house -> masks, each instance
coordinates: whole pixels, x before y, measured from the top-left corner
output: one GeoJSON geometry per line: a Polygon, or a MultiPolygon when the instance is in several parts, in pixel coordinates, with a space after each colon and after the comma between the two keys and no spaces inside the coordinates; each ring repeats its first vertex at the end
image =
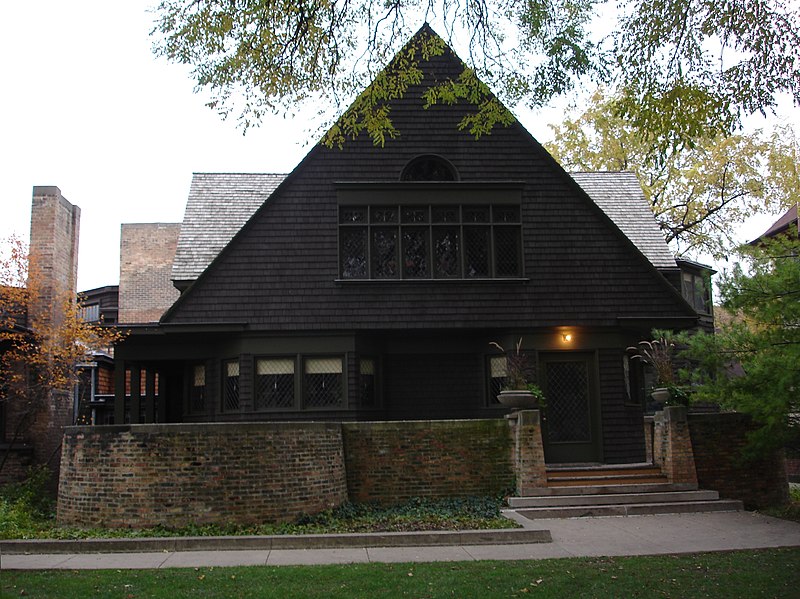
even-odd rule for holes
{"type": "MultiPolygon", "coordinates": [[[[635,178],[627,173],[567,173],[517,121],[476,139],[457,125],[470,105],[437,105],[424,109],[421,93],[430,82],[455,80],[465,67],[450,50],[422,63],[423,80],[389,105],[399,135],[378,148],[364,133],[336,149],[317,144],[290,174],[195,174],[172,265],[172,280],[181,294],[157,322],[130,324],[128,337],[115,349],[115,422],[214,422],[284,420],[398,420],[500,418],[508,411],[495,400],[505,374],[506,356],[489,343],[495,342],[510,350],[521,338],[521,347],[532,359],[547,400],[544,446],[547,463],[572,462],[632,463],[645,461],[642,384],[625,351],[656,328],[685,329],[698,326],[698,307],[682,295],[683,272],[665,244],[635,178]]],[[[436,35],[426,25],[416,36],[436,35]]]]}

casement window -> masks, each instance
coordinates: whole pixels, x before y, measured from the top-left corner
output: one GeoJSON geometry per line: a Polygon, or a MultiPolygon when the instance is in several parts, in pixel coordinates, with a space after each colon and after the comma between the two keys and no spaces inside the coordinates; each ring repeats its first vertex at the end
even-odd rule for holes
{"type": "Polygon", "coordinates": [[[507,357],[503,355],[488,356],[488,395],[487,399],[488,405],[499,405],[497,398],[503,387],[506,381],[507,375],[507,357]]]}
{"type": "Polygon", "coordinates": [[[100,308],[99,304],[93,304],[79,307],[79,318],[85,322],[100,322],[100,308]]]}
{"type": "Polygon", "coordinates": [[[359,361],[359,405],[362,407],[372,407],[377,405],[377,361],[373,358],[361,358],[359,361]]]}
{"type": "Polygon", "coordinates": [[[707,314],[711,313],[711,303],[710,286],[705,278],[701,275],[687,272],[682,272],[682,295],[694,308],[699,313],[707,314]]]}
{"type": "Polygon", "coordinates": [[[195,413],[199,412],[203,412],[206,408],[205,400],[206,396],[206,370],[205,365],[200,364],[192,366],[191,375],[189,390],[189,407],[190,411],[195,413]]]}
{"type": "Polygon", "coordinates": [[[255,365],[255,406],[256,410],[285,409],[294,407],[295,387],[295,357],[275,357],[273,358],[257,358],[255,365]]]}
{"type": "Polygon", "coordinates": [[[340,277],[344,280],[402,280],[516,278],[523,274],[520,204],[465,204],[340,205],[339,212],[340,277]]]}
{"type": "Polygon", "coordinates": [[[339,357],[306,357],[303,362],[304,371],[303,384],[303,405],[307,408],[318,408],[343,407],[343,359],[339,357]]]}
{"type": "Polygon", "coordinates": [[[240,383],[239,379],[240,373],[240,365],[238,360],[231,360],[223,362],[223,411],[235,411],[239,409],[240,403],[240,383]]]}
{"type": "Polygon", "coordinates": [[[645,380],[646,376],[646,367],[642,360],[632,359],[627,354],[623,356],[623,367],[626,396],[626,403],[630,405],[642,406],[645,404],[646,394],[645,380]]]}

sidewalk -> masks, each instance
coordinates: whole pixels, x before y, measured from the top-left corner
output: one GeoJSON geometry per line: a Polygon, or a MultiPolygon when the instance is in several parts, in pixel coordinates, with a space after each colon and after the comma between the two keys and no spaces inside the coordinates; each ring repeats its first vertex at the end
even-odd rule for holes
{"type": "Polygon", "coordinates": [[[748,549],[800,546],[800,524],[746,512],[718,512],[714,513],[569,519],[528,520],[512,513],[508,514],[529,529],[550,531],[553,542],[522,544],[469,545],[414,547],[359,547],[324,549],[218,550],[200,551],[169,551],[140,553],[0,555],[0,569],[143,569],[193,567],[261,565],[273,566],[378,562],[408,562],[542,559],[554,558],[669,554],[748,549]]]}

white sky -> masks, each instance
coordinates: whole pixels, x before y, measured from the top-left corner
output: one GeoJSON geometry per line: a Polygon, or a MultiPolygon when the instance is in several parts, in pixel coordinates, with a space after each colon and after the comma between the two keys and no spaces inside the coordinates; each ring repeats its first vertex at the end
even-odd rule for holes
{"type": "MultiPolygon", "coordinates": [[[[156,0],[72,0],[31,0],[4,4],[0,54],[0,201],[3,217],[0,221],[0,239],[15,234],[26,239],[29,235],[31,194],[33,185],[57,185],[68,200],[82,208],[78,289],[85,290],[119,282],[119,236],[121,222],[181,222],[192,172],[289,172],[309,150],[318,126],[312,115],[300,114],[293,118],[272,117],[244,137],[233,120],[224,121],[204,105],[203,96],[194,93],[188,69],[156,58],[151,51],[151,15],[146,11],[156,0]]],[[[546,125],[564,112],[553,110],[535,114],[519,114],[521,121],[535,137],[543,141],[550,135],[546,125]]],[[[764,215],[741,234],[747,240],[762,232],[776,217],[764,215]]]]}

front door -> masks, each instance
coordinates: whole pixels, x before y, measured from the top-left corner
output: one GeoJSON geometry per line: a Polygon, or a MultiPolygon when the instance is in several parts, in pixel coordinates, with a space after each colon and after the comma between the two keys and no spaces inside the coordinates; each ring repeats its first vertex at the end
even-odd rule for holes
{"type": "Polygon", "coordinates": [[[546,398],[544,413],[543,439],[546,463],[581,463],[602,461],[602,445],[594,354],[575,352],[556,352],[539,354],[539,381],[546,398]]]}

